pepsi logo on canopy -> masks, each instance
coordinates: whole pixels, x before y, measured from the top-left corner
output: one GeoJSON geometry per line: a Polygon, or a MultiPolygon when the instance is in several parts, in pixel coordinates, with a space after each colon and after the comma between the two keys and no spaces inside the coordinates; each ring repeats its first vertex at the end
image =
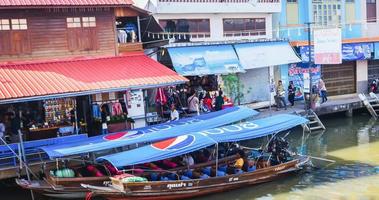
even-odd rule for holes
{"type": "Polygon", "coordinates": [[[176,150],[184,148],[191,145],[195,140],[195,136],[191,135],[184,135],[173,138],[172,138],[158,142],[151,144],[152,147],[159,150],[176,150]]]}

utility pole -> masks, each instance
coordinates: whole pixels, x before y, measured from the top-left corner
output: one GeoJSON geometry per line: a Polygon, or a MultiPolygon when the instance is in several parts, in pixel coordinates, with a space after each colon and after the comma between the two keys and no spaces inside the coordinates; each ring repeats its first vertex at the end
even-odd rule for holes
{"type": "Polygon", "coordinates": [[[312,65],[311,54],[311,24],[314,24],[314,22],[309,22],[305,23],[307,25],[308,37],[308,63],[309,81],[309,97],[308,106],[306,103],[306,110],[308,114],[311,109],[312,101],[312,74],[311,69],[312,65]]]}

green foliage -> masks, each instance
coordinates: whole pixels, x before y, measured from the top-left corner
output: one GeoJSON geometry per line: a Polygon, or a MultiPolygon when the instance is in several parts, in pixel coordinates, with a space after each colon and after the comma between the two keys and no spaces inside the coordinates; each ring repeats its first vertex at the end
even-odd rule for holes
{"type": "MultiPolygon", "coordinates": [[[[245,95],[244,91],[245,87],[244,84],[241,83],[239,77],[236,75],[238,74],[227,74],[229,75],[224,75],[223,74],[222,79],[224,83],[224,92],[228,94],[235,105],[237,103],[239,106],[241,103],[242,100],[243,102],[245,95]]],[[[249,87],[246,92],[247,94],[250,93],[251,89],[251,87],[249,87]]]]}

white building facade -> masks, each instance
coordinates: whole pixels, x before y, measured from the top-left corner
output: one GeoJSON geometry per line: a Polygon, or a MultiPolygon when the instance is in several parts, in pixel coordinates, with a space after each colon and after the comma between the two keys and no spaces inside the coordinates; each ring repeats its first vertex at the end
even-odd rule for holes
{"type": "MultiPolygon", "coordinates": [[[[145,8],[153,13],[155,18],[166,32],[157,37],[171,38],[173,34],[176,38],[188,37],[189,42],[214,42],[250,40],[269,40],[273,38],[272,21],[272,14],[281,12],[281,4],[280,0],[157,0],[157,4],[154,8],[149,1],[145,8]],[[169,35],[166,33],[173,33],[169,35]]],[[[243,103],[262,102],[266,105],[271,98],[269,83],[274,81],[275,68],[271,65],[254,69],[249,69],[244,73],[237,73],[244,87],[244,98],[243,103]]]]}

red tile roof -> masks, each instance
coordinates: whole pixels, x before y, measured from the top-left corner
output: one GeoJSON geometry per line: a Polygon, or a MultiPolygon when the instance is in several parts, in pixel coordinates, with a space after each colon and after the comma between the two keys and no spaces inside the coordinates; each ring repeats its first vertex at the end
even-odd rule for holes
{"type": "Polygon", "coordinates": [[[114,57],[90,59],[58,61],[52,62],[10,64],[0,65],[0,101],[19,98],[72,93],[94,94],[111,90],[123,90],[131,88],[140,89],[153,86],[166,85],[173,85],[183,83],[188,80],[161,64],[142,54],[133,54],[133,55],[114,57]]]}
{"type": "Polygon", "coordinates": [[[121,5],[130,5],[134,4],[133,0],[0,0],[0,7],[11,6],[64,6],[102,6],[121,5]]]}

